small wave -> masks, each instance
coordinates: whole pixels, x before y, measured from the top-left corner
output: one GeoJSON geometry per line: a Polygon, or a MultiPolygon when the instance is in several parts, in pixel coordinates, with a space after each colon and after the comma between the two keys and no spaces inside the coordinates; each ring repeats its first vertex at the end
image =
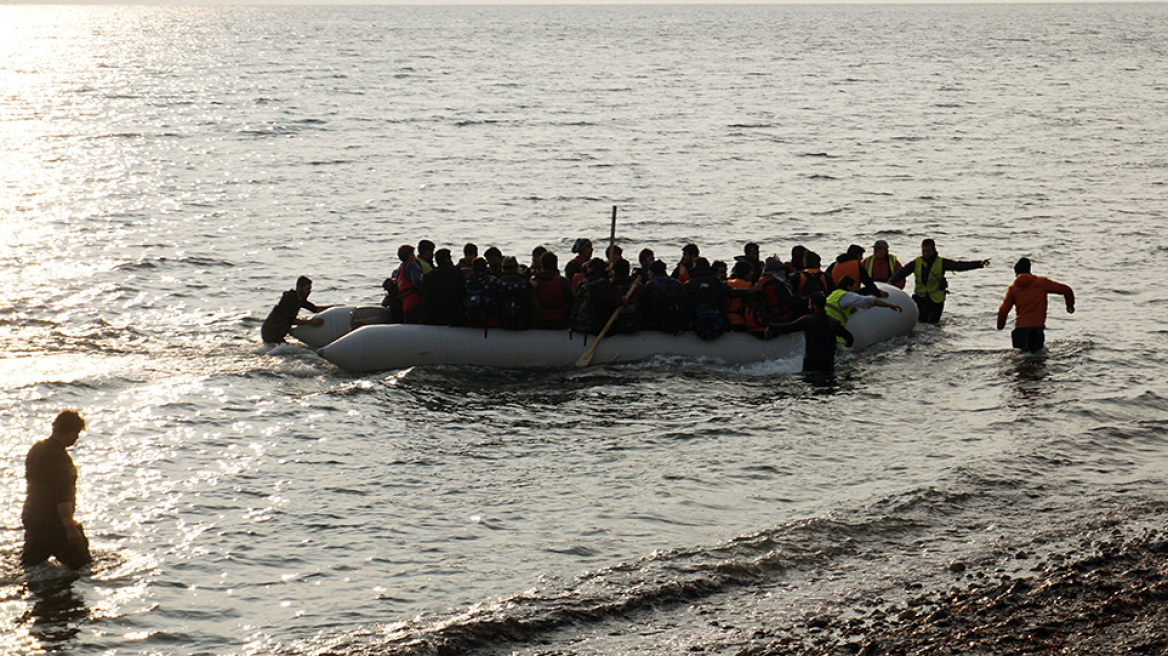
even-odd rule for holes
{"type": "Polygon", "coordinates": [[[298,129],[290,126],[276,125],[271,126],[256,128],[249,127],[241,128],[234,132],[241,137],[265,138],[272,137],[291,136],[299,133],[298,129]]]}
{"type": "Polygon", "coordinates": [[[114,133],[107,133],[95,135],[88,137],[88,140],[94,141],[106,139],[132,139],[143,138],[147,136],[145,133],[137,132],[118,132],[114,133]]]}
{"type": "Polygon", "coordinates": [[[507,123],[507,121],[496,119],[463,119],[454,122],[454,127],[466,127],[501,124],[507,123]]]}
{"type": "Polygon", "coordinates": [[[114,266],[114,270],[126,271],[150,270],[174,264],[183,265],[191,265],[199,267],[235,267],[234,263],[224,260],[200,256],[193,256],[181,257],[172,259],[163,256],[142,258],[136,261],[120,263],[114,266]]]}

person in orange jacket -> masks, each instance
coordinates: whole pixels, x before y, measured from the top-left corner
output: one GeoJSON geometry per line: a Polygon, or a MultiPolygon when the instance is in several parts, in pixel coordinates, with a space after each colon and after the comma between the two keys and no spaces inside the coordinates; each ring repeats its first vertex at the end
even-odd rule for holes
{"type": "Polygon", "coordinates": [[[1049,279],[1031,274],[1031,261],[1023,256],[1015,265],[1016,278],[1007,291],[1003,302],[998,311],[997,320],[997,329],[1002,330],[1005,326],[1011,309],[1016,308],[1015,327],[1011,334],[1013,346],[1027,353],[1036,353],[1044,347],[1044,331],[1047,312],[1047,294],[1060,294],[1064,296],[1067,312],[1072,315],[1075,311],[1073,290],[1068,286],[1049,279]]]}

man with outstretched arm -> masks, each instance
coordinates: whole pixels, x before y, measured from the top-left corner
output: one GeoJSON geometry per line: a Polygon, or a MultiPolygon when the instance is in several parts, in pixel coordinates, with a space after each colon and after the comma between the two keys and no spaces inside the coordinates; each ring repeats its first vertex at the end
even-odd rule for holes
{"type": "Polygon", "coordinates": [[[936,248],[934,240],[930,238],[922,241],[921,249],[922,255],[897,270],[887,282],[895,284],[913,274],[916,281],[912,297],[918,307],[920,323],[938,323],[943,312],[948,284],[944,276],[944,272],[955,272],[972,270],[986,267],[990,262],[989,258],[976,261],[962,261],[939,257],[936,248]]]}
{"type": "Polygon", "coordinates": [[[1073,291],[1069,286],[1031,274],[1031,261],[1024,256],[1014,266],[1016,277],[1008,289],[997,316],[997,330],[1004,329],[1011,310],[1016,308],[1015,327],[1011,334],[1013,347],[1027,353],[1036,353],[1044,347],[1044,331],[1047,312],[1047,295],[1052,294],[1060,294],[1064,296],[1067,312],[1072,315],[1075,310],[1075,300],[1073,291]]]}

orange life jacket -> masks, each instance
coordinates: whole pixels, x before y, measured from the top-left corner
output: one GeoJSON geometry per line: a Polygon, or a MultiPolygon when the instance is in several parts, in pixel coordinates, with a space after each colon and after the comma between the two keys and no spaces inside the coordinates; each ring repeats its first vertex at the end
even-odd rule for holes
{"type": "Polygon", "coordinates": [[[405,263],[398,270],[397,280],[398,294],[403,308],[403,312],[406,316],[415,308],[421,304],[421,299],[420,290],[410,281],[405,277],[405,263]]]}
{"type": "Polygon", "coordinates": [[[815,291],[822,291],[825,296],[831,292],[833,288],[830,280],[828,280],[826,274],[818,268],[812,269],[805,269],[799,273],[799,279],[797,288],[794,293],[799,296],[806,296],[815,291]],[[813,288],[809,289],[808,283],[812,280],[818,280],[823,289],[821,290],[813,288]]]}
{"type": "Polygon", "coordinates": [[[834,286],[838,288],[841,280],[845,277],[850,277],[853,281],[853,289],[858,289],[861,287],[860,268],[860,261],[854,259],[843,262],[836,262],[832,268],[832,281],[834,286]]]}
{"type": "Polygon", "coordinates": [[[752,287],[750,280],[732,278],[727,281],[727,285],[732,291],[724,296],[724,313],[730,325],[732,330],[742,330],[748,328],[748,312],[749,306],[747,293],[752,287]]]}

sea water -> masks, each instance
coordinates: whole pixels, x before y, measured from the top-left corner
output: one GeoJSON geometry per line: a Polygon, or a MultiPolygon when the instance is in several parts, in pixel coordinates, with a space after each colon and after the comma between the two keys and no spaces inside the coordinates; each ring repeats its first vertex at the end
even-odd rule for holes
{"type": "Polygon", "coordinates": [[[457,652],[671,653],[725,650],[727,626],[763,626],[776,635],[803,614],[933,576],[953,560],[972,561],[1003,546],[1065,540],[1101,522],[1163,524],[1168,459],[1165,306],[1158,266],[1168,252],[1168,37],[1165,5],[594,7],[0,7],[0,290],[0,652],[19,654],[421,653],[438,644],[457,652]],[[830,259],[850,245],[885,239],[905,262],[932,236],[944,258],[993,260],[987,269],[952,275],[944,321],[839,359],[837,381],[825,387],[802,380],[795,360],[741,366],[668,358],[630,366],[534,371],[434,367],[351,376],[298,345],[262,348],[258,325],[299,274],[312,276],[316,303],[376,304],[399,245],[429,239],[458,253],[467,241],[520,257],[543,244],[567,260],[574,239],[608,240],[612,206],[618,206],[616,237],[628,256],[647,246],[671,264],[690,241],[711,259],[730,260],[749,240],[782,257],[800,243],[830,259]],[[24,454],[62,407],[78,407],[91,423],[72,453],[80,471],[78,514],[92,541],[97,563],[81,576],[53,567],[19,568],[24,454]],[[1020,255],[1077,292],[1074,316],[1053,297],[1045,354],[1024,358],[995,327],[995,313],[1020,255]]]}

